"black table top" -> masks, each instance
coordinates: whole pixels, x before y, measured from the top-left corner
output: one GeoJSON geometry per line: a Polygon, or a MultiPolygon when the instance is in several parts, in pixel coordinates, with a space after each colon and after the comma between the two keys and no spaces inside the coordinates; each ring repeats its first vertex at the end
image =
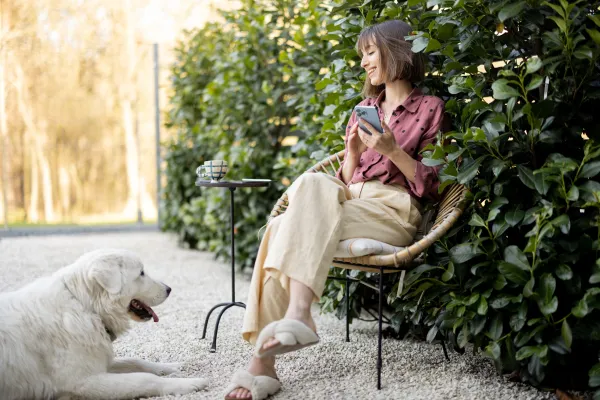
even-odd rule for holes
{"type": "Polygon", "coordinates": [[[200,179],[196,179],[195,185],[199,187],[215,187],[232,188],[255,187],[265,187],[269,185],[272,181],[232,181],[222,180],[215,182],[211,182],[210,180],[200,179]]]}

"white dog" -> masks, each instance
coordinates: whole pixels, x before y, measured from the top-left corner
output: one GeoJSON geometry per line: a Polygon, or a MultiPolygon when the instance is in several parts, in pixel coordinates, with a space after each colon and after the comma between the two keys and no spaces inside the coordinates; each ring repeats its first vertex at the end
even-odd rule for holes
{"type": "Polygon", "coordinates": [[[126,399],[167,395],[187,394],[204,388],[207,384],[206,379],[186,378],[166,378],[157,376],[177,372],[179,363],[164,364],[132,359],[115,359],[111,342],[128,329],[129,321],[159,321],[151,307],[165,302],[171,290],[168,286],[153,280],[144,272],[142,261],[132,253],[121,250],[99,250],[85,254],[74,263],[56,272],[52,276],[39,279],[14,292],[0,293],[0,400],[65,399],[81,397],[88,399],[126,399]]]}

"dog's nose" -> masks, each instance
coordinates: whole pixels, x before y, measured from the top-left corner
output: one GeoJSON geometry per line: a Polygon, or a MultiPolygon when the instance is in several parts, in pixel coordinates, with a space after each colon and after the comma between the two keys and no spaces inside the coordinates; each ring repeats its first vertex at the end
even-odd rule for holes
{"type": "Polygon", "coordinates": [[[171,292],[172,289],[168,286],[166,286],[166,290],[167,296],[169,296],[171,292]]]}

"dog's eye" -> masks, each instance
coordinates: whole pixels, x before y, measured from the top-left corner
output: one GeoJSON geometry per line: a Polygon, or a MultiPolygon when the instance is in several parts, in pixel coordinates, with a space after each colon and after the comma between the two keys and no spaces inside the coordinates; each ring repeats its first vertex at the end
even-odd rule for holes
{"type": "Polygon", "coordinates": [[[144,276],[144,272],[143,270],[140,272],[140,276],[144,276]]]}

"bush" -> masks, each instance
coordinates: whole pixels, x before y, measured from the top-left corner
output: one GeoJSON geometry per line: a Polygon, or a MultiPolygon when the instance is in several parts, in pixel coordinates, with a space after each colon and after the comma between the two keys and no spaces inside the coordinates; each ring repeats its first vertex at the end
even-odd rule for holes
{"type": "MultiPolygon", "coordinates": [[[[353,45],[363,26],[395,17],[413,25],[413,50],[427,53],[430,73],[423,84],[426,90],[443,98],[455,125],[447,137],[452,143],[428,148],[423,162],[441,166],[442,187],[457,181],[471,188],[471,203],[460,223],[428,251],[426,263],[408,271],[403,291],[397,299],[398,276],[387,276],[385,286],[392,315],[389,323],[396,332],[434,340],[444,338],[461,352],[469,343],[489,356],[501,372],[518,371],[521,378],[537,386],[586,387],[600,385],[600,364],[596,365],[600,348],[600,244],[600,182],[600,127],[594,114],[600,107],[600,16],[596,15],[600,2],[535,1],[413,0],[396,2],[349,0],[321,9],[313,2],[293,9],[292,2],[244,2],[242,11],[226,14],[228,23],[222,30],[213,26],[199,32],[181,47],[181,61],[174,71],[176,87],[170,121],[182,131],[178,142],[172,144],[168,175],[174,194],[167,190],[170,226],[189,242],[226,256],[228,248],[224,223],[229,219],[224,197],[212,190],[194,199],[193,170],[205,157],[216,154],[236,164],[236,177],[247,176],[253,170],[279,181],[265,193],[244,192],[238,225],[243,265],[249,265],[257,243],[255,234],[286,184],[315,159],[342,148],[343,127],[358,99],[363,77],[353,45]],[[281,139],[292,132],[299,134],[300,141],[292,150],[280,147],[281,139]],[[209,46],[221,46],[222,51],[210,51],[209,46]]],[[[374,304],[373,292],[352,284],[352,299],[344,298],[344,282],[329,281],[322,307],[343,316],[346,302],[352,300],[353,316],[374,304]]],[[[358,278],[368,278],[368,274],[353,272],[358,278]]]]}
{"type": "MultiPolygon", "coordinates": [[[[413,50],[425,52],[429,57],[430,74],[425,84],[446,101],[447,112],[453,116],[454,131],[446,135],[453,143],[429,148],[424,163],[441,166],[442,187],[456,181],[470,186],[472,201],[461,224],[429,251],[427,263],[409,271],[401,296],[396,300],[397,277],[388,280],[389,301],[395,313],[391,321],[397,331],[409,331],[429,340],[444,337],[460,350],[471,342],[476,350],[483,349],[501,371],[519,371],[522,379],[536,385],[587,387],[587,372],[597,360],[600,347],[600,267],[599,248],[600,166],[599,125],[594,113],[600,110],[599,16],[594,14],[600,4],[514,1],[489,2],[411,1],[402,4],[348,1],[335,10],[350,28],[332,31],[348,48],[365,21],[398,18],[410,21],[415,29],[412,36],[413,50]]],[[[343,290],[343,284],[330,282],[327,305],[334,309],[343,290]]],[[[590,374],[589,385],[598,385],[598,365],[590,374]]],[[[354,309],[370,302],[360,291],[354,309]]]]}

